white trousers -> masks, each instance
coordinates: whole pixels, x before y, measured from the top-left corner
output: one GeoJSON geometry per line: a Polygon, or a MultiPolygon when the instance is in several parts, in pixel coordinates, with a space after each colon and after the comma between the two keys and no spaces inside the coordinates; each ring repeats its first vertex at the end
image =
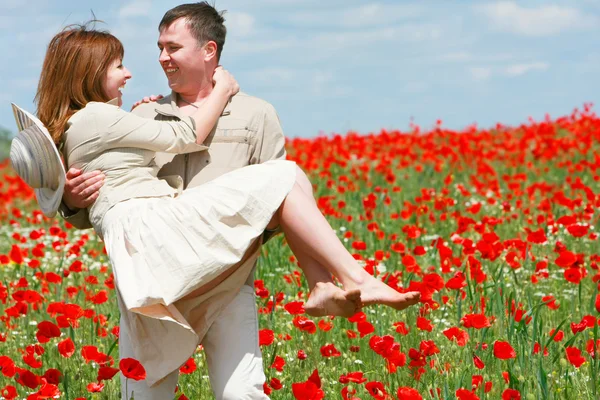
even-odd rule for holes
{"type": "MultiPolygon", "coordinates": [[[[268,399],[263,390],[263,384],[265,380],[261,351],[258,343],[258,319],[254,291],[250,285],[244,285],[238,294],[232,301],[221,313],[208,331],[202,341],[207,361],[210,381],[213,392],[217,400],[259,400],[268,399]]],[[[121,386],[122,400],[130,400],[133,391],[135,400],[171,400],[175,398],[175,392],[178,381],[179,371],[177,370],[168,375],[161,383],[151,388],[146,385],[145,381],[128,380],[126,393],[126,378],[121,374],[121,386]]],[[[119,353],[120,358],[134,357],[125,324],[120,324],[119,353]]],[[[119,306],[121,313],[130,312],[123,309],[119,299],[119,306]]]]}

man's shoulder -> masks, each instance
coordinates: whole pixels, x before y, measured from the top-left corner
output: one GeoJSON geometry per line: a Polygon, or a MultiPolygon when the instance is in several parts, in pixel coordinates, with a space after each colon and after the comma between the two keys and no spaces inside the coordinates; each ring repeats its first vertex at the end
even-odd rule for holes
{"type": "Polygon", "coordinates": [[[157,113],[156,109],[163,107],[171,107],[171,96],[170,94],[160,99],[155,102],[143,103],[139,105],[130,112],[140,116],[150,118],[154,118],[157,113]]]}
{"type": "Polygon", "coordinates": [[[265,109],[273,107],[270,103],[265,100],[248,94],[244,92],[239,92],[234,96],[233,96],[229,107],[231,110],[232,114],[237,114],[241,116],[246,115],[249,117],[251,117],[259,113],[263,113],[265,109]]]}

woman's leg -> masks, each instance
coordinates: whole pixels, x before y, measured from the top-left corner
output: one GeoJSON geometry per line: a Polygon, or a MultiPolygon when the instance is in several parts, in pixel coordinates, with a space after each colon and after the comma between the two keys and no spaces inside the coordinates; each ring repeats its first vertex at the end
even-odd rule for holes
{"type": "MultiPolygon", "coordinates": [[[[344,291],[333,283],[331,273],[301,248],[296,247],[295,243],[287,242],[298,261],[300,266],[306,278],[310,292],[310,295],[304,306],[306,313],[312,316],[323,316],[332,315],[349,317],[355,314],[361,308],[360,294],[359,290],[344,291]]],[[[314,198],[312,185],[304,173],[297,175],[297,184],[312,203],[317,206],[314,198]]],[[[277,213],[268,226],[269,229],[274,229],[280,225],[277,213]]]]}
{"type": "Polygon", "coordinates": [[[356,261],[343,245],[319,210],[313,199],[306,195],[301,187],[302,181],[307,179],[303,171],[298,167],[296,183],[278,211],[279,222],[293,251],[304,256],[309,255],[314,261],[308,270],[314,273],[314,269],[317,264],[323,266],[332,274],[338,278],[346,290],[359,289],[361,300],[363,305],[382,304],[398,309],[403,309],[418,302],[420,296],[420,292],[399,293],[381,281],[368,274],[356,261]]]}

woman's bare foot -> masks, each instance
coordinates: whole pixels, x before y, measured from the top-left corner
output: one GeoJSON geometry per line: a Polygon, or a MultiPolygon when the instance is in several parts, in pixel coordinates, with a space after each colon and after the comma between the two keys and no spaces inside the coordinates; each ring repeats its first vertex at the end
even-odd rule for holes
{"type": "Polygon", "coordinates": [[[382,304],[398,310],[402,310],[419,302],[421,293],[416,291],[404,293],[400,293],[385,283],[368,274],[363,283],[355,285],[352,285],[354,289],[359,289],[361,293],[361,299],[363,306],[367,306],[375,304],[382,304]]]}
{"type": "Polygon", "coordinates": [[[333,315],[333,316],[350,317],[360,310],[361,306],[361,293],[359,289],[344,290],[330,282],[318,282],[312,290],[304,307],[307,314],[313,316],[317,317],[333,315]]]}

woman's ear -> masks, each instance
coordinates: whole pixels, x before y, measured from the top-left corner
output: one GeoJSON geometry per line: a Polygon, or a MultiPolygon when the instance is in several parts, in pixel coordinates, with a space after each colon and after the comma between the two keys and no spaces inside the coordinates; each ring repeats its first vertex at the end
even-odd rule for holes
{"type": "Polygon", "coordinates": [[[217,58],[217,44],[213,41],[208,41],[205,45],[205,61],[209,61],[217,58]]]}

